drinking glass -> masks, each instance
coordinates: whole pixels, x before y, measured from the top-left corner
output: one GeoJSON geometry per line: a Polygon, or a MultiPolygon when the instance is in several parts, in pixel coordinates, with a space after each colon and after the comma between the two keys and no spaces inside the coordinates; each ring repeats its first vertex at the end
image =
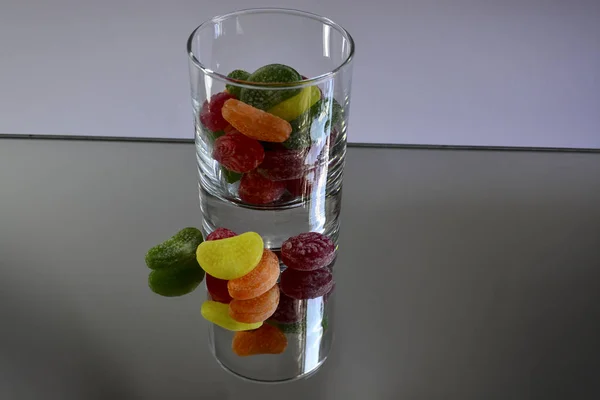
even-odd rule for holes
{"type": "Polygon", "coordinates": [[[285,239],[300,233],[312,231],[329,235],[335,242],[338,236],[344,163],[346,151],[346,132],[348,123],[354,42],[349,33],[330,19],[306,12],[283,9],[249,9],[212,18],[193,31],[187,43],[194,120],[200,203],[203,218],[202,229],[205,235],[222,226],[237,232],[254,231],[261,235],[267,248],[278,250],[285,239]]]}

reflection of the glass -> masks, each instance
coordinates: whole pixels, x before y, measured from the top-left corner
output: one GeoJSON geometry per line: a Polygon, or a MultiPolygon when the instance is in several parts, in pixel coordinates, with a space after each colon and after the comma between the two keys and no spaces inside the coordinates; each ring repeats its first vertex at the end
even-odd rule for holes
{"type": "Polygon", "coordinates": [[[334,305],[332,263],[329,267],[300,274],[301,279],[294,281],[293,290],[286,290],[285,278],[296,278],[296,271],[287,270],[282,273],[279,303],[276,311],[264,324],[261,328],[246,332],[231,332],[213,324],[209,327],[209,337],[211,349],[218,362],[227,370],[240,377],[254,381],[267,382],[283,382],[310,376],[317,371],[327,358],[333,341],[333,315],[334,305]],[[322,279],[327,275],[331,279],[322,279]]]}

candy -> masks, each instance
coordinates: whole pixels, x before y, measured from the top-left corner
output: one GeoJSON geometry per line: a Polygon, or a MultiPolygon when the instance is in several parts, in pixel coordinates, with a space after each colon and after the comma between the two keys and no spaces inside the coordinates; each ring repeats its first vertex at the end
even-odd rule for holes
{"type": "Polygon", "coordinates": [[[264,177],[257,172],[253,171],[244,175],[241,180],[238,192],[239,197],[246,203],[258,205],[268,204],[278,200],[281,198],[285,191],[285,183],[272,181],[264,177]]]}
{"type": "Polygon", "coordinates": [[[281,251],[282,262],[289,268],[305,271],[309,271],[321,268],[330,264],[335,259],[335,244],[325,235],[315,232],[308,232],[288,239],[282,244],[281,251]]]}
{"type": "Polygon", "coordinates": [[[238,235],[234,232],[228,229],[224,228],[217,228],[206,237],[206,241],[218,240],[233,237],[238,235]]]}
{"type": "Polygon", "coordinates": [[[236,98],[232,94],[223,92],[217,93],[211,97],[210,101],[205,101],[200,112],[200,120],[203,125],[212,132],[223,131],[227,125],[227,121],[222,117],[222,107],[227,100],[236,98]]]}
{"type": "Polygon", "coordinates": [[[258,172],[267,178],[274,181],[289,180],[301,178],[310,167],[305,164],[307,152],[302,150],[289,150],[274,151],[269,151],[265,152],[265,157],[262,164],[258,167],[258,172]]]}
{"type": "Polygon", "coordinates": [[[149,268],[154,269],[170,268],[185,265],[194,259],[194,255],[197,247],[202,241],[202,234],[198,229],[191,227],[183,229],[167,240],[162,243],[151,248],[147,253],[145,257],[146,264],[149,268]]]}
{"type": "Polygon", "coordinates": [[[236,332],[232,341],[232,349],[235,354],[242,357],[263,354],[280,354],[284,352],[288,344],[286,336],[281,330],[274,326],[268,324],[264,324],[259,328],[253,331],[241,332],[236,332]]]}
{"type": "Polygon", "coordinates": [[[292,129],[290,123],[278,117],[253,107],[235,99],[228,99],[225,103],[222,109],[222,114],[226,121],[243,134],[251,138],[262,141],[271,142],[283,142],[290,137],[292,129]]]}
{"type": "Polygon", "coordinates": [[[279,265],[279,261],[275,253],[265,249],[260,262],[251,272],[244,276],[236,279],[230,280],[227,285],[229,294],[232,298],[240,300],[245,300],[257,297],[265,293],[276,284],[280,272],[279,265]]]}
{"type": "Polygon", "coordinates": [[[206,273],[206,284],[207,290],[213,300],[219,302],[229,304],[233,298],[229,294],[227,286],[229,281],[216,278],[206,273]]]}
{"type": "Polygon", "coordinates": [[[250,138],[238,132],[231,132],[220,137],[214,142],[212,157],[224,166],[227,170],[239,173],[243,173],[248,172],[254,169],[263,161],[265,154],[263,147],[257,140],[250,138]]]}
{"type": "MultiPolygon", "coordinates": [[[[245,81],[249,78],[251,74],[249,72],[242,70],[235,70],[233,71],[226,76],[229,78],[231,78],[236,80],[245,81]]],[[[227,84],[226,87],[227,92],[239,98],[241,91],[242,88],[234,85],[227,84]]]]}
{"type": "Polygon", "coordinates": [[[227,170],[226,168],[222,167],[221,168],[222,175],[227,183],[231,184],[235,183],[240,180],[243,175],[243,174],[227,170]]]}
{"type": "Polygon", "coordinates": [[[248,232],[234,237],[219,240],[205,241],[198,246],[196,253],[197,260],[201,267],[209,274],[217,278],[228,280],[235,279],[245,275],[257,266],[262,256],[264,245],[262,238],[256,232],[248,232]]]}
{"type": "MultiPolygon", "coordinates": [[[[261,88],[256,89],[242,88],[240,95],[240,100],[261,110],[267,110],[279,103],[287,99],[296,95],[301,92],[302,88],[272,90],[261,88]]],[[[282,64],[269,64],[258,69],[249,76],[245,81],[259,83],[293,83],[301,80],[301,76],[297,71],[290,67],[282,64]]]]}
{"type": "Polygon", "coordinates": [[[233,299],[229,304],[229,314],[231,318],[239,322],[249,323],[253,323],[267,320],[275,311],[278,305],[280,291],[278,285],[275,285],[265,293],[257,297],[246,300],[241,300],[233,299]]]}
{"type": "Polygon", "coordinates": [[[163,296],[170,297],[181,296],[189,293],[195,290],[197,286],[201,283],[205,275],[204,271],[200,268],[195,260],[194,260],[183,266],[170,268],[153,270],[149,275],[148,280],[148,284],[151,290],[156,293],[163,296]]]}
{"type": "Polygon", "coordinates": [[[299,300],[317,298],[325,295],[333,288],[333,276],[328,268],[324,268],[312,271],[300,271],[288,268],[281,275],[280,285],[282,292],[288,296],[299,300]]]}
{"type": "Polygon", "coordinates": [[[307,331],[306,322],[307,321],[303,320],[297,322],[286,324],[276,322],[271,319],[266,323],[276,327],[286,334],[301,334],[307,331]]]}
{"type": "Polygon", "coordinates": [[[270,319],[279,323],[285,324],[289,324],[301,321],[303,317],[301,308],[300,301],[295,299],[288,296],[284,293],[280,291],[280,297],[278,306],[275,312],[270,319]]]}
{"type": "Polygon", "coordinates": [[[225,329],[232,331],[243,331],[257,329],[262,325],[262,322],[252,323],[244,323],[233,320],[229,315],[229,305],[214,301],[207,300],[201,305],[201,315],[207,320],[225,329]]]}
{"type": "Polygon", "coordinates": [[[294,120],[304,113],[320,99],[321,95],[319,88],[315,86],[305,88],[298,94],[281,102],[268,110],[268,112],[284,119],[290,121],[294,120]]]}

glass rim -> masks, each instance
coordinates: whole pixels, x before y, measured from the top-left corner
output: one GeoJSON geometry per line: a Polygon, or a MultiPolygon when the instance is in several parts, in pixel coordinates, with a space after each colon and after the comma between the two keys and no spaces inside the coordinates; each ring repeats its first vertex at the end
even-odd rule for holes
{"type": "Polygon", "coordinates": [[[355,47],[354,40],[348,31],[340,25],[328,18],[317,14],[299,10],[287,8],[250,8],[240,10],[225,14],[216,16],[203,22],[193,30],[188,39],[187,44],[187,50],[188,56],[192,63],[205,74],[211,77],[232,85],[239,87],[254,88],[285,89],[312,86],[331,79],[347,66],[350,65],[354,57],[355,47]],[[331,27],[341,33],[350,45],[350,50],[347,57],[337,66],[333,69],[325,73],[296,82],[288,83],[275,83],[253,82],[230,78],[207,67],[197,58],[192,49],[192,44],[197,33],[210,25],[217,23],[222,22],[231,18],[250,14],[285,14],[303,17],[315,20],[331,27]]]}

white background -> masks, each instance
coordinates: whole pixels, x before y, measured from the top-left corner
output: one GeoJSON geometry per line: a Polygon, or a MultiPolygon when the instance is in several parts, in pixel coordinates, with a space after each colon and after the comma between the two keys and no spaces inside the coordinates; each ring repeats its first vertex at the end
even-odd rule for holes
{"type": "Polygon", "coordinates": [[[355,38],[357,46],[349,136],[351,142],[564,147],[600,147],[600,1],[594,0],[437,0],[375,0],[352,3],[346,0],[213,1],[203,0],[52,0],[1,0],[0,5],[0,133],[49,134],[183,138],[193,138],[185,44],[188,34],[201,22],[214,15],[248,7],[269,6],[294,7],[328,16],[348,29],[355,38]]]}

